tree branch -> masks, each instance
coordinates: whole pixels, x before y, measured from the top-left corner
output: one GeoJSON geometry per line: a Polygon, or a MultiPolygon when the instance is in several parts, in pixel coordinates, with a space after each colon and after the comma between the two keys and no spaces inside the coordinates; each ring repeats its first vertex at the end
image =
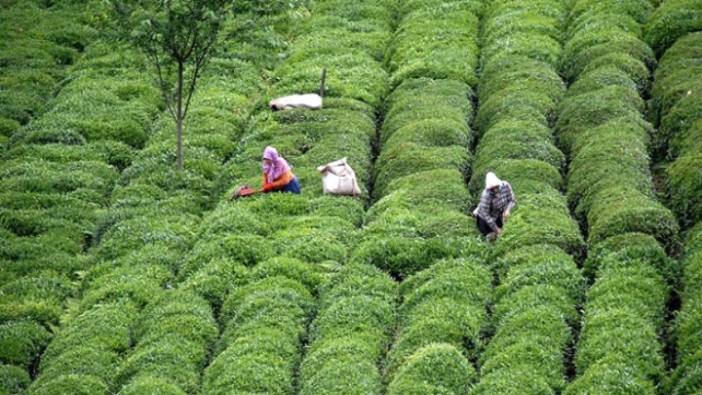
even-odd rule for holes
{"type": "Polygon", "coordinates": [[[198,56],[196,56],[194,73],[190,82],[188,89],[188,98],[187,96],[184,112],[184,114],[187,114],[191,100],[194,90],[196,82],[203,68],[209,57],[209,54],[214,44],[217,40],[217,33],[212,33],[208,41],[205,45],[205,47],[198,52],[198,56]]]}
{"type": "Polygon", "coordinates": [[[170,90],[166,81],[163,74],[160,57],[159,59],[158,55],[158,51],[154,50],[152,56],[152,63],[154,64],[157,71],[157,75],[160,88],[166,104],[167,109],[174,119],[176,119],[176,115],[174,107],[172,98],[170,96],[170,90]]]}

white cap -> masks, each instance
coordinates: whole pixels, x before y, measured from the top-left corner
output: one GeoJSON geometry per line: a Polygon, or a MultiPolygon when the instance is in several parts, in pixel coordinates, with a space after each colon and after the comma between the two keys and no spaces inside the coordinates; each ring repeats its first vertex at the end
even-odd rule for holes
{"type": "Polygon", "coordinates": [[[485,188],[488,189],[498,186],[502,184],[502,181],[492,172],[488,172],[486,175],[485,184],[485,188]]]}

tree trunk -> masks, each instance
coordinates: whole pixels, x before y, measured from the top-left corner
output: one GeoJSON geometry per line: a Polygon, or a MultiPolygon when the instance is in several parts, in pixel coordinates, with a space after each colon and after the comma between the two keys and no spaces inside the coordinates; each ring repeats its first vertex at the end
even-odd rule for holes
{"type": "Polygon", "coordinates": [[[182,172],[183,168],[183,116],[182,100],[183,92],[183,78],[184,70],[183,63],[179,61],[178,68],[177,99],[176,118],[177,140],[177,170],[182,172]]]}

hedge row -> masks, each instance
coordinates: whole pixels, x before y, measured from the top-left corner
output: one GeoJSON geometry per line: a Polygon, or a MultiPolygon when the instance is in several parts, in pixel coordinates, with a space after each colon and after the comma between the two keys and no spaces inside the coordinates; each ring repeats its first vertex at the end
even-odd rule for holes
{"type": "Polygon", "coordinates": [[[683,283],[684,287],[681,294],[682,306],[676,317],[674,337],[677,347],[677,368],[670,377],[668,393],[678,395],[693,394],[702,390],[702,347],[699,341],[699,334],[702,328],[702,227],[699,223],[688,231],[685,247],[683,263],[684,267],[683,283]]]}
{"type": "Polygon", "coordinates": [[[127,145],[123,135],[105,134],[95,137],[90,144],[83,138],[84,131],[103,128],[98,119],[122,112],[133,133],[145,134],[158,108],[159,94],[140,74],[141,67],[140,58],[126,50],[111,48],[109,53],[105,44],[96,43],[87,48],[83,56],[70,70],[70,80],[53,100],[50,110],[35,118],[12,136],[0,165],[1,193],[0,225],[7,233],[0,253],[3,300],[0,304],[0,321],[9,327],[2,339],[7,346],[1,361],[22,366],[35,375],[39,355],[48,342],[64,311],[66,299],[77,295],[77,281],[81,273],[92,265],[92,258],[81,254],[88,244],[100,215],[108,203],[108,197],[118,178],[120,166],[134,156],[134,149],[127,145]],[[71,118],[73,123],[63,122],[71,118]]]}
{"type": "Polygon", "coordinates": [[[664,52],[681,38],[689,33],[702,30],[702,4],[694,0],[666,0],[651,14],[645,26],[644,38],[660,57],[664,52]]]}
{"type": "Polygon", "coordinates": [[[388,69],[392,76],[393,87],[408,79],[417,78],[446,79],[463,82],[473,87],[477,82],[475,72],[478,61],[478,51],[476,39],[478,24],[476,13],[480,11],[481,2],[449,1],[424,1],[415,3],[405,3],[398,6],[398,12],[401,16],[401,22],[386,53],[388,69]]]}
{"type": "MultiPolygon", "coordinates": [[[[371,142],[375,134],[375,114],[388,78],[377,55],[383,51],[389,37],[390,17],[384,4],[367,2],[355,3],[325,1],[316,3],[311,17],[299,27],[298,35],[289,48],[289,56],[276,68],[271,97],[287,94],[317,92],[323,67],[328,69],[323,110],[294,110],[272,113],[266,107],[252,119],[238,151],[226,167],[228,185],[247,184],[258,187],[261,181],[261,154],[265,146],[272,145],[289,161],[302,186],[302,195],[267,194],[220,204],[203,226],[197,243],[186,260],[179,275],[189,277],[184,287],[199,288],[217,309],[221,307],[220,320],[226,331],[216,345],[214,361],[205,369],[203,391],[216,394],[237,391],[277,394],[308,393],[355,393],[351,388],[362,388],[367,377],[347,377],[349,369],[338,369],[337,354],[329,354],[338,344],[334,341],[319,343],[315,334],[308,334],[308,326],[316,314],[318,290],[326,272],[345,262],[363,217],[364,192],[362,198],[323,196],[317,166],[347,156],[363,188],[369,182],[371,162],[371,142]],[[223,281],[218,276],[232,266],[245,273],[249,266],[254,278],[245,285],[223,281]],[[317,370],[325,371],[322,382],[308,373],[299,372],[305,342],[311,343],[307,359],[316,359],[317,370]],[[342,381],[350,391],[335,391],[342,381]]],[[[325,318],[318,316],[314,326],[325,326],[325,318]]],[[[374,360],[365,362],[378,374],[374,360]]]]}
{"type": "Polygon", "coordinates": [[[560,143],[570,156],[571,162],[568,180],[568,200],[576,215],[588,223],[589,242],[594,243],[615,235],[630,232],[641,232],[655,236],[661,243],[671,243],[677,232],[677,225],[671,212],[655,200],[649,166],[649,154],[651,127],[643,118],[644,103],[639,94],[649,89],[639,81],[648,79],[647,67],[656,60],[649,47],[639,38],[640,30],[636,28],[641,10],[650,8],[648,1],[642,0],[625,6],[611,1],[613,9],[601,9],[602,4],[588,1],[577,1],[569,17],[577,23],[571,23],[564,52],[563,71],[574,81],[561,105],[557,126],[560,143]],[[603,57],[617,57],[626,60],[625,64],[639,64],[636,70],[618,63],[599,64],[603,57]],[[615,17],[627,22],[620,25],[601,24],[599,20],[607,21],[615,17]]]}
{"type": "MultiPolygon", "coordinates": [[[[682,35],[685,29],[699,29],[692,18],[696,15],[688,9],[689,14],[683,15],[680,9],[672,8],[682,2],[671,2],[670,6],[662,7],[668,13],[665,17],[679,22],[679,30],[675,31],[677,39],[665,52],[661,59],[656,75],[653,100],[657,107],[661,132],[668,143],[668,158],[674,160],[666,168],[671,205],[683,227],[688,228],[682,264],[683,268],[682,306],[676,317],[674,336],[677,347],[677,367],[671,376],[666,390],[674,395],[691,394],[702,390],[702,377],[700,371],[702,352],[699,345],[700,322],[702,293],[701,273],[702,263],[702,212],[699,207],[702,200],[702,185],[699,177],[702,161],[700,139],[702,135],[702,97],[699,92],[702,82],[699,74],[702,57],[701,32],[682,35]]],[[[653,28],[660,28],[652,21],[653,28]]],[[[683,7],[695,7],[690,4],[683,7]]],[[[669,45],[673,41],[663,43],[669,45]]]]}
{"type": "Polygon", "coordinates": [[[591,261],[585,266],[597,266],[597,272],[594,284],[588,292],[583,321],[575,362],[579,377],[566,389],[565,394],[583,394],[595,391],[607,393],[640,394],[654,394],[662,381],[665,367],[662,349],[659,339],[665,326],[665,308],[669,290],[665,280],[653,263],[670,264],[663,250],[650,235],[629,233],[613,237],[593,247],[591,261]]]}
{"type": "Polygon", "coordinates": [[[84,3],[54,4],[48,7],[38,1],[25,1],[4,5],[0,13],[0,23],[3,27],[0,37],[0,63],[2,67],[0,74],[0,148],[21,127],[40,115],[44,111],[58,84],[66,75],[68,67],[76,61],[82,50],[95,38],[96,33],[88,24],[88,8],[84,3]]]}
{"type": "Polygon", "coordinates": [[[380,149],[374,171],[373,196],[376,200],[365,216],[365,226],[350,260],[354,262],[374,265],[401,279],[428,267],[440,259],[474,254],[482,248],[475,238],[475,229],[465,214],[468,197],[464,182],[469,166],[469,146],[472,137],[468,122],[472,116],[472,91],[468,83],[474,83],[477,54],[477,17],[472,12],[478,3],[421,1],[398,5],[395,13],[402,18],[386,54],[386,62],[392,74],[393,92],[386,98],[384,119],[379,138],[380,149]]]}
{"type": "MultiPolygon", "coordinates": [[[[246,129],[243,135],[235,136],[230,132],[225,140],[221,135],[223,127],[208,127],[204,129],[211,137],[200,135],[201,141],[191,141],[192,145],[213,150],[224,163],[205,173],[201,188],[191,188],[198,183],[189,180],[190,192],[195,195],[190,201],[200,202],[200,212],[219,199],[216,208],[202,220],[198,232],[187,235],[186,246],[172,271],[180,289],[190,295],[198,294],[191,302],[207,301],[207,317],[219,316],[219,324],[224,331],[222,335],[214,331],[211,336],[198,338],[193,343],[182,337],[173,337],[157,346],[144,339],[138,341],[132,355],[136,358],[159,350],[157,361],[130,365],[131,356],[120,367],[129,373],[120,393],[150,393],[151,388],[170,388],[183,392],[230,393],[235,390],[272,393],[290,393],[294,385],[295,370],[299,362],[302,338],[290,334],[304,332],[313,312],[313,298],[305,286],[314,288],[319,280],[316,269],[306,263],[292,259],[268,260],[274,256],[293,256],[313,262],[336,258],[345,254],[339,240],[327,237],[318,230],[324,221],[333,222],[338,219],[311,215],[312,210],[324,211],[324,203],[314,206],[296,196],[275,196],[255,197],[232,204],[226,191],[232,184],[242,182],[242,175],[257,174],[253,181],[260,182],[260,152],[249,164],[241,159],[256,142],[255,131],[262,129],[261,114],[248,119],[244,117],[262,109],[265,101],[254,90],[263,86],[250,74],[243,77],[230,70],[228,74],[239,78],[212,81],[218,93],[229,95],[233,90],[247,95],[221,101],[213,94],[205,100],[210,104],[233,102],[240,110],[241,118],[234,118],[234,129],[246,129]],[[155,369],[164,360],[168,366],[177,363],[178,369],[155,369]],[[197,354],[189,354],[184,362],[181,350],[198,350],[197,354]],[[251,106],[239,101],[246,99],[256,98],[251,106]],[[320,237],[326,248],[319,249],[320,237]],[[289,226],[281,218],[291,219],[289,226]],[[246,266],[256,266],[251,273],[246,266]],[[233,142],[240,139],[241,143],[235,147],[233,142]],[[208,354],[200,353],[200,349],[209,350],[208,354]]],[[[270,19],[268,14],[259,20],[264,31],[267,23],[275,23],[275,29],[287,30],[289,13],[270,19]]],[[[278,36],[286,40],[300,34],[299,29],[292,29],[288,36],[278,36]]],[[[342,227],[353,228],[352,223],[340,221],[342,227]]],[[[252,50],[266,52],[264,47],[252,46],[252,50]]],[[[270,55],[261,54],[265,64],[270,55]]],[[[156,178],[157,186],[167,185],[156,178]]],[[[154,180],[146,169],[147,180],[154,180]]],[[[285,132],[293,134],[296,129],[290,128],[285,132]]],[[[339,212],[348,213],[342,207],[339,212]]]]}
{"type": "MultiPolygon", "coordinates": [[[[94,383],[95,387],[89,393],[108,393],[145,394],[159,392],[172,394],[193,393],[200,389],[200,375],[209,354],[209,346],[219,336],[209,302],[187,290],[170,291],[185,254],[193,244],[203,211],[212,205],[212,197],[221,192],[218,181],[226,160],[234,151],[234,142],[254,106],[250,99],[261,86],[259,69],[255,65],[230,57],[220,57],[212,60],[194,98],[185,129],[185,170],[180,174],[175,171],[175,140],[172,121],[164,115],[156,122],[144,147],[125,169],[111,194],[110,208],[102,214],[94,232],[92,255],[97,263],[84,275],[81,298],[74,311],[86,315],[100,309],[102,305],[124,301],[134,308],[135,321],[127,322],[129,343],[115,358],[94,359],[89,353],[101,340],[88,338],[84,348],[74,351],[76,360],[83,364],[75,372],[58,370],[57,375],[47,375],[43,368],[36,385],[31,386],[30,393],[44,391],[66,394],[70,387],[64,387],[66,381],[94,383]],[[94,375],[87,366],[111,372],[107,375],[94,375]]],[[[74,317],[60,335],[74,327],[76,331],[86,330],[74,317]]],[[[63,358],[67,351],[56,356],[63,358]]]]}
{"type": "MultiPolygon", "coordinates": [[[[210,346],[218,336],[219,332],[210,307],[206,300],[191,292],[175,290],[157,293],[151,303],[142,310],[136,324],[133,328],[132,338],[137,344],[136,348],[129,353],[106,383],[112,383],[115,392],[120,389],[119,393],[140,394],[152,393],[148,388],[155,379],[167,383],[168,393],[190,394],[198,392],[200,387],[200,375],[210,352],[210,346]]],[[[158,388],[165,388],[159,384],[158,388]]]]}
{"type": "Polygon", "coordinates": [[[566,42],[562,70],[573,82],[562,104],[557,126],[561,143],[572,157],[568,179],[568,199],[576,214],[587,222],[591,250],[585,268],[595,281],[588,292],[575,361],[577,377],[563,392],[568,395],[592,393],[654,394],[665,372],[662,348],[659,338],[664,328],[665,307],[668,296],[668,282],[672,280],[675,272],[660,243],[671,244],[676,237],[677,225],[672,213],[655,200],[649,167],[652,127],[643,119],[644,102],[640,97],[648,91],[648,69],[656,63],[653,51],[641,39],[641,26],[653,7],[647,0],[629,2],[580,0],[575,2],[570,14],[571,21],[566,42]]]}
{"type": "Polygon", "coordinates": [[[95,394],[107,394],[109,390],[108,386],[114,378],[116,369],[123,353],[130,349],[132,340],[131,331],[139,318],[138,310],[133,303],[123,300],[116,300],[98,305],[74,318],[56,334],[43,355],[39,369],[40,373],[37,380],[33,382],[27,393],[36,394],[72,394],[76,393],[95,394]]]}
{"type": "Polygon", "coordinates": [[[358,264],[348,264],[334,275],[321,291],[318,314],[310,330],[310,345],[299,371],[301,387],[300,393],[304,395],[357,394],[382,394],[381,376],[378,365],[390,342],[396,319],[395,307],[397,295],[397,284],[387,275],[373,266],[358,264]]]}
{"type": "Polygon", "coordinates": [[[668,180],[668,192],[671,206],[683,227],[687,227],[702,220],[702,181],[698,174],[702,164],[702,76],[702,31],[682,37],[664,53],[657,70],[653,94],[654,110],[660,123],[661,146],[667,147],[667,157],[673,161],[666,169],[668,180]]]}
{"type": "Polygon", "coordinates": [[[584,243],[577,224],[570,216],[565,197],[561,194],[564,154],[555,146],[552,125],[566,88],[556,70],[562,56],[561,39],[566,12],[561,1],[542,1],[535,3],[499,0],[491,2],[485,17],[482,33],[482,71],[479,89],[480,107],[475,121],[481,137],[476,152],[473,176],[469,184],[477,199],[484,188],[485,173],[492,171],[512,185],[517,198],[517,206],[492,250],[493,269],[499,284],[495,291],[493,314],[494,335],[479,358],[481,378],[471,394],[510,394],[518,387],[521,394],[557,394],[566,386],[564,356],[572,339],[571,326],[577,319],[576,307],[582,295],[584,284],[582,275],[574,260],[584,254],[584,243]]]}
{"type": "Polygon", "coordinates": [[[400,295],[403,301],[399,311],[399,332],[388,355],[385,370],[385,379],[389,384],[387,394],[426,393],[441,393],[464,394],[477,379],[477,373],[464,354],[472,358],[477,357],[482,349],[482,336],[488,321],[485,306],[492,300],[491,272],[478,259],[468,258],[442,261],[411,276],[400,285],[400,295]]]}
{"type": "Polygon", "coordinates": [[[464,179],[469,167],[469,148],[472,136],[468,124],[472,114],[472,86],[476,83],[478,13],[481,7],[479,2],[410,1],[396,4],[395,12],[401,19],[385,56],[394,91],[386,98],[384,120],[379,137],[379,152],[374,173],[373,196],[376,200],[365,216],[365,224],[351,258],[354,264],[373,265],[400,279],[404,279],[398,333],[387,357],[379,353],[384,359],[383,380],[388,394],[465,393],[478,375],[466,356],[466,346],[475,356],[479,352],[481,331],[486,324],[485,306],[491,293],[488,271],[478,265],[483,246],[476,240],[474,226],[465,214],[468,197],[464,179]],[[443,260],[443,258],[471,257],[464,260],[443,260]]]}
{"type": "Polygon", "coordinates": [[[296,388],[296,371],[301,359],[301,349],[307,335],[307,327],[315,311],[317,288],[321,279],[318,268],[291,258],[276,258],[258,264],[252,271],[252,279],[247,285],[238,287],[229,293],[221,310],[220,321],[225,329],[215,348],[215,358],[205,371],[202,392],[210,394],[228,394],[234,392],[281,394],[293,394],[296,388]]]}

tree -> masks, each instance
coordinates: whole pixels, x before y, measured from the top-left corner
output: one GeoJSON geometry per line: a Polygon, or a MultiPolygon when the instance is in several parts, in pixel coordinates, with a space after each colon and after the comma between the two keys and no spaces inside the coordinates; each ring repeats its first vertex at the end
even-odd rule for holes
{"type": "Polygon", "coordinates": [[[163,94],[168,111],[175,121],[177,141],[176,157],[178,170],[183,170],[183,124],[188,112],[192,96],[196,89],[198,79],[211,56],[224,20],[231,10],[231,0],[107,0],[112,4],[121,35],[146,55],[156,74],[156,78],[163,94]]]}

